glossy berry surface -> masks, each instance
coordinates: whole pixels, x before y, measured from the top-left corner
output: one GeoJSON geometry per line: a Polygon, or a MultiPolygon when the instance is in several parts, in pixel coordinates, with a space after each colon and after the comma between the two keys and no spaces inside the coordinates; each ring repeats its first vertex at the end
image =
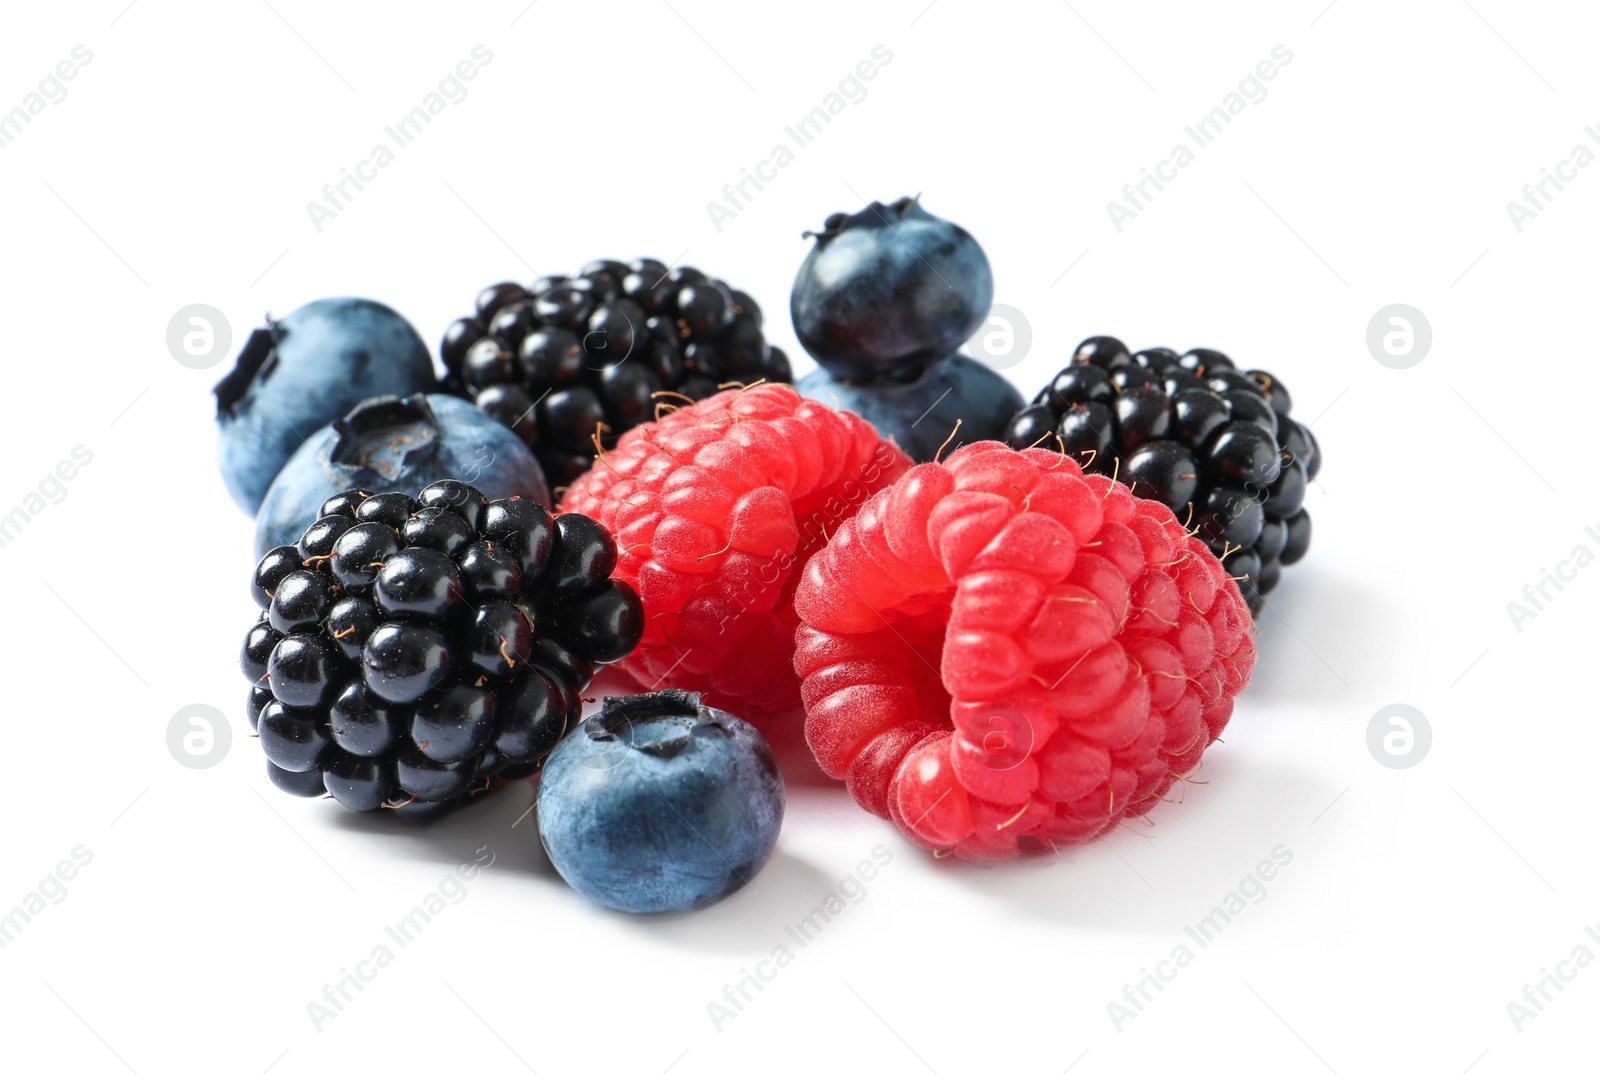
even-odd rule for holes
{"type": "Polygon", "coordinates": [[[541,504],[520,498],[489,500],[474,486],[448,478],[429,485],[417,495],[347,489],[330,497],[297,544],[268,549],[253,576],[251,594],[264,611],[241,647],[240,667],[252,685],[250,709],[274,782],[296,794],[317,794],[314,781],[344,806],[363,811],[388,807],[422,813],[488,790],[496,776],[519,778],[531,774],[581,714],[581,694],[597,666],[627,656],[644,632],[642,606],[634,588],[611,577],[617,554],[609,532],[588,518],[553,519],[541,504]]]}
{"type": "MultiPolygon", "coordinates": [[[[491,499],[517,497],[548,506],[549,494],[543,473],[526,445],[510,430],[464,400],[450,395],[368,398],[305,442],[272,483],[257,517],[255,544],[258,558],[276,547],[300,544],[330,497],[399,494],[409,503],[407,493],[440,480],[465,477],[491,499]]],[[[415,542],[437,548],[450,540],[451,526],[462,541],[469,529],[459,523],[411,520],[409,509],[405,515],[378,519],[397,531],[403,524],[437,528],[430,539],[415,542]]],[[[343,517],[323,522],[324,528],[344,525],[343,517]]],[[[327,539],[331,531],[325,528],[316,539],[327,539]]]]}
{"type": "Polygon", "coordinates": [[[704,706],[697,694],[671,690],[606,700],[600,710],[554,748],[540,778],[536,813],[541,841],[554,867],[575,890],[601,906],[632,913],[655,913],[700,908],[719,901],[748,884],[768,860],[777,841],[785,804],[784,784],[771,747],[751,725],[728,713],[704,706]]]}
{"type": "MultiPolygon", "coordinates": [[[[615,577],[636,586],[644,603],[646,625],[642,644],[619,665],[644,688],[680,688],[705,693],[707,703],[764,725],[768,718],[797,712],[801,703],[791,659],[796,620],[790,597],[806,561],[872,492],[893,480],[908,464],[905,456],[858,417],[801,397],[789,386],[763,385],[745,390],[724,392],[633,430],[564,496],[562,520],[580,514],[599,521],[618,538],[615,577]]],[[[598,607],[590,612],[599,623],[609,611],[598,607]]]]}
{"type": "Polygon", "coordinates": [[[426,346],[406,319],[385,305],[360,298],[334,298],[312,302],[251,332],[233,368],[216,387],[219,461],[224,482],[235,501],[248,513],[256,514],[270,484],[302,443],[366,398],[390,394],[405,396],[434,389],[435,371],[426,346]]]}
{"type": "Polygon", "coordinates": [[[890,377],[860,383],[841,380],[822,367],[797,381],[796,388],[802,395],[857,414],[917,461],[931,461],[943,446],[946,453],[966,443],[999,438],[1022,403],[1022,397],[1011,383],[988,367],[959,352],[919,367],[909,381],[890,377]]]}
{"type": "Polygon", "coordinates": [[[856,801],[926,848],[975,860],[1039,854],[1104,836],[1123,820],[1150,812],[1221,733],[1256,661],[1249,611],[1222,563],[1164,507],[1101,475],[1084,475],[1072,458],[1038,448],[1016,451],[995,441],[963,447],[942,463],[915,466],[838,527],[824,550],[811,558],[794,596],[799,618],[795,656],[806,712],[805,736],[824,772],[843,781],[856,801]]]}
{"type": "Polygon", "coordinates": [[[791,378],[787,357],[763,338],[761,310],[750,296],[687,266],[673,268],[650,258],[626,263],[599,259],[572,276],[543,277],[528,287],[512,282],[497,283],[479,293],[474,312],[451,323],[439,347],[448,385],[508,427],[533,450],[553,487],[564,489],[591,466],[599,447],[610,448],[623,432],[655,417],[658,404],[676,405],[712,396],[722,383],[788,382],[791,378]]]}
{"type": "Polygon", "coordinates": [[[1279,379],[1261,370],[1242,371],[1220,351],[1198,348],[1181,355],[1164,347],[1132,353],[1115,337],[1098,336],[1080,342],[1071,362],[1007,425],[1003,439],[1014,448],[1038,447],[1065,451],[1088,472],[1116,477],[1137,495],[1163,503],[1226,564],[1255,614],[1281,578],[1281,569],[1303,557],[1309,543],[1310,519],[1303,505],[1308,484],[1320,470],[1321,452],[1310,429],[1294,419],[1289,391],[1279,379]]]}
{"type": "Polygon", "coordinates": [[[899,372],[908,372],[955,352],[981,325],[993,301],[993,280],[989,263],[977,241],[960,226],[926,212],[914,198],[902,198],[886,206],[876,201],[854,214],[834,213],[819,233],[807,233],[816,243],[799,269],[791,291],[790,312],[799,341],[818,363],[841,381],[869,381],[899,372]]]}

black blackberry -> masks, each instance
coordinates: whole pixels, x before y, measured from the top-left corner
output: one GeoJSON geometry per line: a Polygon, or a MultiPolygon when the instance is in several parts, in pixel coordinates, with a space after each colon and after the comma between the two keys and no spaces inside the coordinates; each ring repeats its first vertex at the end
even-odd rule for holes
{"type": "Polygon", "coordinates": [[[1120,340],[1102,335],[1080,342],[1070,363],[1008,425],[1005,438],[1013,447],[1060,446],[1088,471],[1116,477],[1142,497],[1161,501],[1227,563],[1253,613],[1260,611],[1266,594],[1279,582],[1282,567],[1298,562],[1308,548],[1312,524],[1303,504],[1307,486],[1320,470],[1321,452],[1310,430],[1291,417],[1291,398],[1282,381],[1260,370],[1240,371],[1224,353],[1197,348],[1182,355],[1163,347],[1131,354],[1120,340]]]}
{"type": "Polygon", "coordinates": [[[356,811],[405,807],[408,813],[427,813],[483,793],[497,775],[509,779],[530,776],[581,715],[581,693],[598,664],[619,660],[637,645],[644,625],[640,597],[627,583],[610,579],[618,555],[609,531],[583,515],[552,516],[539,504],[518,498],[487,502],[478,490],[455,480],[428,485],[415,500],[402,493],[345,492],[327,501],[297,546],[276,547],[261,558],[251,592],[264,611],[243,642],[240,666],[252,684],[248,713],[266,753],[272,782],[301,797],[327,794],[356,811]]]}
{"type": "Polygon", "coordinates": [[[789,382],[792,374],[784,352],[765,343],[760,309],[750,296],[687,266],[671,268],[651,258],[625,263],[609,260],[591,261],[575,277],[547,276],[526,287],[510,281],[493,285],[478,293],[475,314],[451,323],[439,347],[449,386],[516,431],[532,447],[553,489],[567,486],[590,467],[596,455],[595,436],[608,449],[623,432],[654,417],[661,400],[705,399],[725,383],[789,382]]]}

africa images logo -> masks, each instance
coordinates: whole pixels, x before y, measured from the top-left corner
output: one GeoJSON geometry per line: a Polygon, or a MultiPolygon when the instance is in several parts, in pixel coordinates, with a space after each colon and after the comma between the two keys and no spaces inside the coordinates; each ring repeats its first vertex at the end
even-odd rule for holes
{"type": "Polygon", "coordinates": [[[1176,180],[1181,172],[1197,159],[1197,152],[1208,148],[1234,120],[1251,105],[1263,102],[1269,94],[1265,83],[1276,79],[1281,69],[1293,62],[1294,54],[1285,44],[1272,46],[1269,57],[1263,59],[1239,81],[1236,88],[1226,93],[1219,104],[1183,129],[1187,140],[1176,143],[1167,156],[1150,168],[1141,168],[1141,178],[1122,187],[1123,202],[1107,201],[1106,208],[1111,224],[1120,234],[1125,223],[1152,206],[1155,195],[1165,189],[1165,184],[1176,180]]]}

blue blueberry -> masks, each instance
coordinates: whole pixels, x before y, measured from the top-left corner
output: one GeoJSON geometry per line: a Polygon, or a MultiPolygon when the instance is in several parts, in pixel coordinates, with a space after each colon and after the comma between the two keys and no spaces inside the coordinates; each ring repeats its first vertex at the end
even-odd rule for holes
{"type": "Polygon", "coordinates": [[[1023,404],[1018,390],[994,370],[963,354],[952,354],[926,366],[917,378],[908,382],[886,379],[854,384],[834,377],[827,369],[818,369],[794,384],[800,394],[853,412],[872,424],[883,437],[890,438],[917,462],[931,461],[960,418],[962,425],[944,451],[946,455],[961,444],[987,439],[1002,439],[1007,424],[1023,404]]]}
{"type": "Polygon", "coordinates": [[[366,398],[388,394],[406,395],[433,390],[436,379],[428,348],[405,319],[381,303],[359,298],[334,298],[312,302],[252,333],[229,374],[215,386],[221,472],[227,489],[242,509],[255,514],[272,481],[304,440],[366,398]]]}
{"type": "Polygon", "coordinates": [[[660,693],[606,698],[601,711],[560,742],[546,762],[538,789],[537,815],[541,841],[553,865],[573,888],[599,905],[636,914],[699,908],[715,902],[748,884],[768,859],[776,842],[784,809],[784,785],[771,747],[753,727],[730,714],[701,705],[698,694],[668,689],[660,693]]]}
{"type": "Polygon", "coordinates": [[[549,505],[547,484],[535,458],[516,434],[469,402],[451,396],[418,394],[410,397],[381,396],[361,402],[345,415],[314,434],[297,450],[268,489],[257,518],[256,551],[258,558],[274,547],[295,544],[329,498],[356,487],[372,493],[401,492],[413,495],[436,480],[455,479],[468,482],[491,500],[516,496],[549,505]]]}
{"type": "Polygon", "coordinates": [[[887,206],[875,202],[854,215],[832,214],[797,274],[791,293],[791,314],[796,332],[805,349],[840,380],[867,380],[927,363],[957,350],[981,325],[992,304],[993,284],[989,263],[978,243],[963,228],[926,212],[913,198],[903,198],[887,206]]]}

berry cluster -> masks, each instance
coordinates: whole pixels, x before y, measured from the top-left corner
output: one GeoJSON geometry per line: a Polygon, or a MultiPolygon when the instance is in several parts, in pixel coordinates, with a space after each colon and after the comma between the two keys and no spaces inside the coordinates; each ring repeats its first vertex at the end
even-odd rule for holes
{"type": "Polygon", "coordinates": [[[810,561],[793,599],[800,618],[795,660],[806,710],[806,737],[825,773],[845,780],[853,798],[925,847],[979,860],[1037,853],[1099,837],[1125,817],[1146,814],[1219,736],[1255,662],[1249,612],[1222,565],[1166,509],[1102,475],[1088,475],[1061,453],[983,442],[957,450],[945,463],[919,465],[870,499],[810,561]]]}
{"type": "Polygon", "coordinates": [[[326,793],[356,811],[419,804],[418,813],[486,791],[494,775],[519,779],[532,774],[566,731],[576,724],[595,664],[619,660],[636,646],[644,624],[639,597],[631,587],[610,577],[617,560],[614,542],[601,526],[582,515],[551,516],[544,507],[519,497],[488,502],[476,489],[457,481],[438,481],[413,498],[400,492],[345,491],[328,500],[296,545],[270,549],[257,566],[251,595],[265,610],[242,644],[241,667],[252,686],[249,713],[269,761],[272,782],[302,797],[326,793]]]}
{"type": "Polygon", "coordinates": [[[1321,452],[1310,430],[1291,417],[1291,398],[1282,381],[1260,370],[1240,371],[1224,353],[1196,348],[1182,355],[1163,347],[1132,353],[1116,338],[1101,336],[1082,341],[1069,364],[1009,424],[1004,438],[1014,447],[1060,447],[1088,472],[1115,476],[1139,496],[1162,502],[1226,564],[1254,614],[1280,580],[1281,568],[1302,559],[1310,542],[1311,520],[1303,505],[1308,483],[1320,470],[1321,452]]]}
{"type": "Polygon", "coordinates": [[[694,402],[714,394],[721,383],[787,382],[792,378],[786,356],[763,338],[761,310],[750,296],[687,266],[672,268],[654,259],[593,261],[573,277],[547,276],[527,287],[508,281],[485,288],[477,297],[475,314],[452,322],[440,346],[449,389],[468,395],[484,410],[514,430],[533,449],[552,487],[565,487],[590,468],[598,446],[610,447],[621,433],[653,418],[662,396],[694,402]]]}
{"type": "Polygon", "coordinates": [[[223,470],[231,492],[258,517],[253,596],[262,611],[244,639],[239,664],[251,684],[248,714],[277,787],[358,810],[435,817],[507,780],[540,776],[536,823],[552,864],[574,888],[607,907],[646,913],[707,905],[744,885],[772,853],[784,810],[783,775],[758,729],[800,730],[822,770],[920,846],[973,859],[1001,859],[1094,839],[1153,808],[1218,739],[1255,664],[1250,616],[1311,539],[1303,499],[1321,456],[1280,381],[1210,350],[1130,352],[1113,337],[1091,337],[1030,406],[993,366],[991,265],[971,234],[905,198],[830,216],[794,279],[789,308],[797,337],[820,366],[796,386],[751,297],[695,269],[648,260],[591,262],[574,275],[492,284],[442,336],[438,382],[420,338],[394,310],[363,300],[317,301],[255,333],[218,391],[223,470]],[[584,692],[603,663],[616,663],[645,693],[606,701],[580,732],[584,692]]]}

